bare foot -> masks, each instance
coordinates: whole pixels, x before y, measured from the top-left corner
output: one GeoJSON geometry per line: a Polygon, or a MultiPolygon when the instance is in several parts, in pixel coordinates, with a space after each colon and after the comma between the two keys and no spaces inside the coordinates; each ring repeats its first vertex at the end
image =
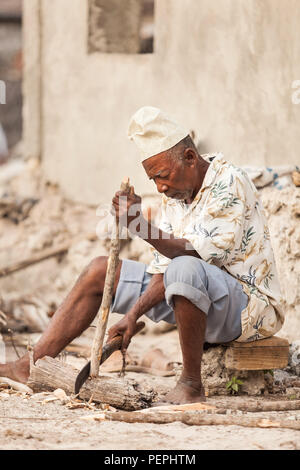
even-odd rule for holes
{"type": "Polygon", "coordinates": [[[162,403],[177,404],[184,404],[191,403],[202,402],[206,401],[204,389],[201,382],[195,382],[190,380],[180,379],[177,383],[174,389],[170,391],[167,395],[163,397],[161,401],[162,403]]]}
{"type": "Polygon", "coordinates": [[[29,357],[25,356],[17,361],[6,364],[0,364],[0,377],[5,377],[18,382],[26,384],[29,376],[29,357]]]}

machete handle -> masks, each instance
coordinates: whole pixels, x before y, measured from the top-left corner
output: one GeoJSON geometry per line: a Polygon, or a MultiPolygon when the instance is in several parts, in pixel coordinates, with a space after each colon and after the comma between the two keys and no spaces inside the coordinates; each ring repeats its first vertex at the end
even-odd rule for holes
{"type": "Polygon", "coordinates": [[[108,359],[112,353],[116,351],[121,349],[122,343],[122,337],[123,336],[119,335],[115,337],[110,341],[111,342],[105,344],[102,350],[101,360],[100,361],[100,365],[108,359]]]}
{"type": "MultiPolygon", "coordinates": [[[[116,351],[121,349],[123,339],[121,335],[118,335],[111,340],[103,346],[102,353],[100,363],[101,364],[110,357],[111,354],[116,351]]],[[[76,377],[74,390],[76,395],[79,394],[81,388],[88,378],[90,373],[91,361],[88,361],[76,377]]],[[[135,331],[134,336],[136,334],[144,328],[145,324],[144,322],[137,322],[135,331]]]]}
{"type": "MultiPolygon", "coordinates": [[[[122,343],[122,339],[123,339],[121,335],[118,335],[110,340],[109,342],[104,345],[102,352],[102,357],[101,355],[100,365],[114,352],[121,349],[122,343]]],[[[144,328],[145,324],[144,322],[137,322],[135,330],[133,336],[140,332],[143,328],[144,328]]]]}

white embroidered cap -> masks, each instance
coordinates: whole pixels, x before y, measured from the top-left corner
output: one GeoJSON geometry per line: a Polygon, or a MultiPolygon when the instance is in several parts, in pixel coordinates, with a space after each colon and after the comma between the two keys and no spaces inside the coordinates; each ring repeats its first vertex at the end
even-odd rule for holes
{"type": "Polygon", "coordinates": [[[134,114],[129,123],[128,134],[129,139],[134,141],[140,152],[141,161],[171,148],[187,136],[189,133],[181,127],[170,117],[159,109],[151,106],[146,106],[141,108],[134,114]]]}

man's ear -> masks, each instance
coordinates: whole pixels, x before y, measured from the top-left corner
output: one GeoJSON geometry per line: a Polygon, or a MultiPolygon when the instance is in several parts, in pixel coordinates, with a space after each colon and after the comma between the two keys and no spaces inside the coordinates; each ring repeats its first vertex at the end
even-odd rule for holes
{"type": "Polygon", "coordinates": [[[184,161],[188,166],[192,166],[194,165],[196,161],[197,155],[194,149],[192,148],[186,148],[183,155],[184,157],[184,161]]]}

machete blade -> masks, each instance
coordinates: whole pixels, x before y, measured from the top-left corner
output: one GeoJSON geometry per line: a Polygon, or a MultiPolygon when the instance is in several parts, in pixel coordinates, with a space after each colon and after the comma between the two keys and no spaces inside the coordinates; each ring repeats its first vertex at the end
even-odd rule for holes
{"type": "MultiPolygon", "coordinates": [[[[112,353],[116,351],[121,349],[123,337],[120,334],[112,339],[109,343],[106,343],[102,350],[102,353],[100,361],[100,365],[109,358],[112,353]]],[[[81,370],[78,375],[75,382],[75,395],[79,394],[81,388],[88,378],[90,373],[91,361],[88,361],[85,365],[81,370]]],[[[144,322],[139,322],[136,324],[136,328],[134,332],[134,335],[140,332],[144,328],[145,324],[144,322]]]]}
{"type": "MultiPolygon", "coordinates": [[[[114,352],[121,349],[122,341],[122,336],[117,336],[114,338],[108,343],[103,347],[100,363],[100,365],[114,352]]],[[[85,365],[81,370],[78,375],[75,382],[75,392],[76,396],[79,393],[82,386],[86,381],[88,378],[90,373],[91,361],[88,361],[85,365]]]]}
{"type": "Polygon", "coordinates": [[[90,367],[91,363],[89,360],[86,365],[82,368],[77,377],[75,383],[75,393],[76,395],[80,393],[79,392],[82,386],[85,382],[89,376],[90,371],[90,367]]]}

